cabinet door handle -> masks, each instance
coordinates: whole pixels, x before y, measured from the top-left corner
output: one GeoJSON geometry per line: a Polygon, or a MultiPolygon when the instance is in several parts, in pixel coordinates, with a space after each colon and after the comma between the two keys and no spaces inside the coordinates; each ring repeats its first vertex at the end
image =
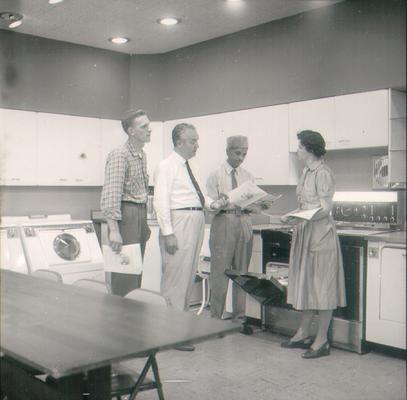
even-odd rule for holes
{"type": "Polygon", "coordinates": [[[76,178],[76,179],[77,182],[81,182],[85,179],[80,178],[76,178]]]}
{"type": "Polygon", "coordinates": [[[59,181],[64,182],[68,180],[67,178],[59,178],[59,181]]]}
{"type": "Polygon", "coordinates": [[[12,181],[19,181],[22,179],[18,178],[11,178],[12,181]]]}
{"type": "Polygon", "coordinates": [[[350,140],[348,139],[342,139],[337,141],[340,143],[350,143],[350,140]]]}

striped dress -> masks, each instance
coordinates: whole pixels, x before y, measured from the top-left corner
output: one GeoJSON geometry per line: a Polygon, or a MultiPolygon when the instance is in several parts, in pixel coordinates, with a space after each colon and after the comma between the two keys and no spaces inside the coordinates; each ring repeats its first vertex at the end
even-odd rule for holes
{"type": "MultiPolygon", "coordinates": [[[[346,306],[346,299],[345,284],[341,251],[338,237],[332,217],[328,216],[319,220],[302,222],[295,226],[293,234],[290,255],[290,265],[288,283],[287,302],[298,310],[330,310],[346,306]]],[[[297,193],[299,208],[304,210],[316,208],[321,206],[320,199],[325,198],[331,201],[334,193],[334,179],[332,170],[323,161],[311,169],[306,166],[297,187],[297,193]]]]}

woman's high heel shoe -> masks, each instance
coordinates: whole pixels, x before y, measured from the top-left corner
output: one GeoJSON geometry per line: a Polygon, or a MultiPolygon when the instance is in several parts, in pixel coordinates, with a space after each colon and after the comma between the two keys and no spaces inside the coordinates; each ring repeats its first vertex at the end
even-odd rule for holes
{"type": "Polygon", "coordinates": [[[289,340],[281,343],[281,347],[284,348],[295,348],[308,349],[311,347],[312,341],[313,341],[311,337],[308,337],[301,340],[297,341],[295,341],[289,340]]]}
{"type": "Polygon", "coordinates": [[[315,350],[311,348],[309,350],[302,354],[302,358],[307,359],[320,358],[318,357],[328,356],[330,353],[330,346],[328,341],[324,343],[319,349],[315,350]]]}

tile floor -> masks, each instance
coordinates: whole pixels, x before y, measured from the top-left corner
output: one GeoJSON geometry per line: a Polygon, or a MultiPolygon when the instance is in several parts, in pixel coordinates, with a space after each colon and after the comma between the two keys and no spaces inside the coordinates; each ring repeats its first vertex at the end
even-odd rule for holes
{"type": "MultiPolygon", "coordinates": [[[[260,400],[402,400],[406,398],[406,365],[405,360],[375,352],[362,355],[333,348],[330,356],[313,360],[305,360],[301,358],[302,349],[281,349],[280,344],[284,337],[255,329],[253,336],[247,336],[237,333],[218,339],[213,339],[197,344],[195,352],[184,352],[170,350],[159,353],[157,357],[166,400],[249,400],[253,399],[260,400]]],[[[138,394],[137,399],[157,399],[156,390],[138,394]]],[[[128,363],[135,367],[141,366],[141,359],[128,363]]]]}

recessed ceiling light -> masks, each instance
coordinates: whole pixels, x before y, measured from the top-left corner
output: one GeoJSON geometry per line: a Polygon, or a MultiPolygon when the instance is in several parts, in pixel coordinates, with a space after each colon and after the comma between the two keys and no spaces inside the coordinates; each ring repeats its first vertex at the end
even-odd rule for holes
{"type": "Polygon", "coordinates": [[[48,3],[51,4],[57,4],[62,2],[65,0],[48,0],[48,3]]]}
{"type": "Polygon", "coordinates": [[[181,20],[176,18],[170,17],[166,17],[168,18],[161,18],[157,20],[158,23],[163,25],[170,26],[175,25],[181,22],[181,20]]]}
{"type": "Polygon", "coordinates": [[[125,37],[113,37],[108,40],[115,44],[124,44],[128,42],[129,42],[130,39],[125,37]]]}
{"type": "Polygon", "coordinates": [[[22,23],[23,17],[21,14],[10,12],[4,12],[0,13],[0,18],[6,21],[7,23],[8,28],[10,28],[12,29],[17,27],[21,25],[22,23]]]}
{"type": "Polygon", "coordinates": [[[226,0],[226,3],[230,6],[235,7],[239,7],[243,5],[244,3],[244,1],[242,0],[226,0]]]}

